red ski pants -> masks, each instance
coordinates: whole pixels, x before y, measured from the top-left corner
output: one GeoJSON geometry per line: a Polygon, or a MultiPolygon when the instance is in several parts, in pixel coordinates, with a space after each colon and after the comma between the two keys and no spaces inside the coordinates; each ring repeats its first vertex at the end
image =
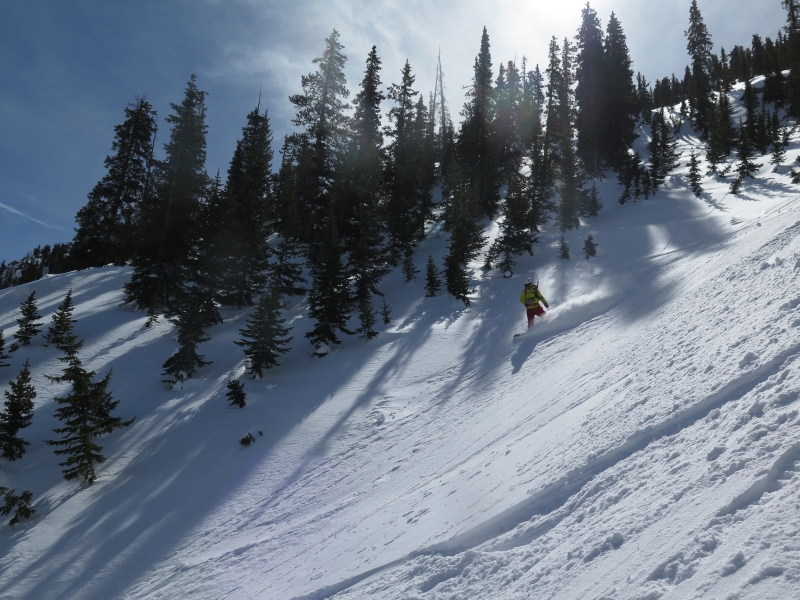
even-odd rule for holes
{"type": "Polygon", "coordinates": [[[535,306],[537,307],[527,308],[528,329],[532,327],[534,322],[534,317],[538,316],[540,317],[546,314],[544,309],[540,306],[535,306]]]}

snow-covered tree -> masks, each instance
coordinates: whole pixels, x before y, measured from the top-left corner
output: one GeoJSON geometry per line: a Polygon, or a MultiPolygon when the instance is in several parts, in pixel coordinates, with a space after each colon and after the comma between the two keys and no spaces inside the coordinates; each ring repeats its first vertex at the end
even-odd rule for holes
{"type": "Polygon", "coordinates": [[[4,409],[0,414],[0,452],[5,459],[14,460],[21,458],[25,452],[25,446],[31,445],[18,435],[19,431],[30,426],[32,420],[34,406],[33,401],[37,394],[31,381],[30,364],[27,359],[15,381],[9,381],[10,390],[4,392],[5,398],[4,409]]]}

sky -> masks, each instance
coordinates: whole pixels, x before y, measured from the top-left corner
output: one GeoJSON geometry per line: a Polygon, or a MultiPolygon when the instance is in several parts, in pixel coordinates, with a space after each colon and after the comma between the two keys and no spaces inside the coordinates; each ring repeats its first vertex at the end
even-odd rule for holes
{"type": "MultiPolygon", "coordinates": [[[[585,0],[420,1],[358,0],[141,0],[32,0],[6,4],[0,29],[0,260],[17,259],[36,246],[67,241],[73,236],[74,216],[104,172],[103,160],[110,151],[114,126],[123,120],[123,109],[138,96],[145,94],[160,115],[159,150],[169,136],[163,120],[170,112],[170,102],[180,102],[188,76],[196,72],[199,87],[208,92],[208,172],[224,174],[248,112],[256,105],[260,92],[270,114],[277,150],[284,134],[291,131],[292,108],[287,96],[300,90],[300,76],[314,69],[311,61],[322,52],[324,39],[336,28],[349,59],[346,71],[351,95],[356,92],[371,45],[376,45],[383,62],[383,84],[398,82],[401,67],[407,58],[417,78],[415,87],[426,95],[433,87],[437,53],[441,53],[450,110],[457,119],[484,25],[488,28],[494,65],[526,56],[529,64],[546,64],[549,38],[575,37],[585,0]]],[[[596,0],[591,3],[605,25],[613,10],[626,32],[635,70],[642,72],[649,81],[676,73],[679,77],[688,61],[683,32],[687,28],[690,0],[596,0]]],[[[774,38],[785,19],[780,0],[699,0],[699,5],[716,47],[749,44],[754,33],[774,38]]]]}

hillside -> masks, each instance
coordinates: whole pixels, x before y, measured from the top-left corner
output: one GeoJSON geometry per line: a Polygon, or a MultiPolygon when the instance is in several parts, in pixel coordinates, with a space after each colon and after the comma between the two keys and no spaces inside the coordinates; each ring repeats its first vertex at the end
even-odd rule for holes
{"type": "MultiPolygon", "coordinates": [[[[510,280],[472,264],[475,290],[470,308],[448,296],[425,298],[421,279],[405,285],[398,270],[384,283],[394,319],[373,342],[349,338],[330,355],[317,360],[303,335],[310,327],[302,301],[288,307],[294,349],[262,380],[245,380],[242,351],[233,343],[247,313],[228,309],[201,350],[213,363],[177,391],[163,388],[160,365],[177,348],[169,322],[145,329],[146,315],[120,308],[127,268],[104,268],[57,275],[0,292],[0,326],[10,339],[20,303],[34,288],[47,321],[69,288],[73,290],[85,364],[102,374],[113,367],[112,392],[120,401],[118,416],[138,418],[133,426],[102,439],[108,461],[90,488],[63,481],[51,448],[53,399],[62,389],[44,376],[58,372],[57,354],[39,339],[0,371],[4,383],[30,358],[38,394],[34,423],[23,435],[32,443],[24,459],[0,466],[0,485],[33,492],[37,515],[15,528],[0,528],[0,599],[294,598],[476,599],[517,598],[789,598],[797,595],[800,567],[798,398],[800,394],[800,291],[800,201],[784,167],[774,174],[765,155],[756,181],[746,182],[739,197],[728,194],[729,182],[705,177],[703,198],[694,198],[685,181],[688,150],[701,144],[685,125],[680,140],[681,164],[656,197],[621,206],[615,177],[597,184],[606,207],[577,231],[567,232],[573,260],[557,259],[559,231],[545,231],[533,257],[523,257],[510,280]],[[537,280],[552,309],[530,335],[511,341],[525,326],[518,293],[527,274],[537,280]],[[231,376],[245,381],[246,408],[228,407],[223,393],[231,376]],[[599,244],[598,257],[584,261],[579,248],[590,232],[599,244]],[[237,443],[249,431],[257,440],[248,448],[237,443]]],[[[416,252],[417,268],[444,254],[447,237],[436,225],[416,252]]],[[[794,139],[787,156],[797,156],[800,146],[794,139]]]]}

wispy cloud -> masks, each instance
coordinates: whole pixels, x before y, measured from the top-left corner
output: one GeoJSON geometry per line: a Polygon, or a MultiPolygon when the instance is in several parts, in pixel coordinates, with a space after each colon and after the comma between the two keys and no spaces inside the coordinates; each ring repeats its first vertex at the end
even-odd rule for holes
{"type": "Polygon", "coordinates": [[[24,218],[48,228],[69,233],[71,233],[67,229],[44,222],[29,215],[15,208],[0,202],[0,208],[10,213],[24,218]]]}

